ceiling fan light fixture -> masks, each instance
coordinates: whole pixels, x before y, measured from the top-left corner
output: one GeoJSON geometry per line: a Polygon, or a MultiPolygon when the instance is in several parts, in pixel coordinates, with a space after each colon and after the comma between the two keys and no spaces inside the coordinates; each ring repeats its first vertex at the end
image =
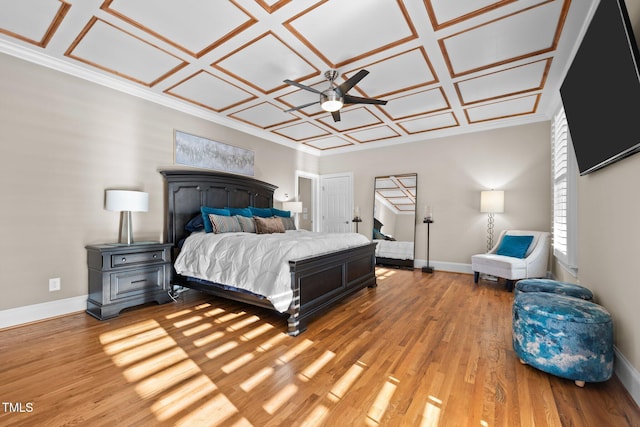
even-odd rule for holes
{"type": "Polygon", "coordinates": [[[325,111],[330,112],[334,112],[340,110],[344,104],[342,97],[337,94],[332,88],[321,93],[321,108],[325,111]]]}

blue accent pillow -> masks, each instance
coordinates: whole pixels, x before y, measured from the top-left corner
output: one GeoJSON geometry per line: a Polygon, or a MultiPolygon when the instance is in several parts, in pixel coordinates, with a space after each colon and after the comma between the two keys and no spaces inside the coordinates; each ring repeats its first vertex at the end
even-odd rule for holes
{"type": "Polygon", "coordinates": [[[248,208],[230,208],[226,207],[225,209],[229,210],[231,216],[233,216],[237,215],[246,217],[250,218],[254,217],[252,211],[248,208]]]}
{"type": "Polygon", "coordinates": [[[500,244],[497,250],[497,255],[509,256],[519,258],[524,258],[530,245],[533,240],[533,236],[529,235],[515,236],[517,235],[504,235],[500,244]]]}
{"type": "Polygon", "coordinates": [[[204,228],[204,223],[202,215],[201,214],[194,217],[190,220],[188,222],[185,226],[185,230],[190,232],[194,232],[203,230],[204,228]]]}
{"type": "Polygon", "coordinates": [[[271,208],[271,209],[273,216],[283,217],[287,218],[291,217],[291,212],[287,210],[282,210],[274,208],[271,208]]]}
{"type": "Polygon", "coordinates": [[[273,216],[273,214],[271,208],[261,208],[251,207],[250,205],[249,209],[251,210],[253,216],[261,217],[264,218],[268,218],[273,216]]]}
{"type": "Polygon", "coordinates": [[[214,208],[203,206],[201,208],[201,212],[203,220],[204,228],[207,233],[213,232],[213,227],[210,220],[208,216],[210,214],[225,216],[230,216],[230,212],[226,209],[214,208]]]}

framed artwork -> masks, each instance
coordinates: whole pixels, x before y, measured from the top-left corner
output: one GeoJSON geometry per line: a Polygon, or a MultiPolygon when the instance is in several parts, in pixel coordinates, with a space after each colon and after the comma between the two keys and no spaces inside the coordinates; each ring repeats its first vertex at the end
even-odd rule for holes
{"type": "Polygon", "coordinates": [[[254,152],[250,150],[237,147],[176,130],[174,131],[175,151],[175,163],[183,165],[226,172],[254,176],[254,152]]]}

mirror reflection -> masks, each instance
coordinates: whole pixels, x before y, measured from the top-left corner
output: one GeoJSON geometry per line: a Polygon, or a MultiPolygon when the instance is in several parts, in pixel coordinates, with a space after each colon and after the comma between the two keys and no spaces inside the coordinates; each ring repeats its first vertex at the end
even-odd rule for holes
{"type": "Polygon", "coordinates": [[[414,249],[416,214],[417,180],[417,173],[402,174],[376,177],[374,187],[374,213],[373,240],[377,243],[376,250],[376,262],[382,265],[413,269],[414,265],[414,249]]]}

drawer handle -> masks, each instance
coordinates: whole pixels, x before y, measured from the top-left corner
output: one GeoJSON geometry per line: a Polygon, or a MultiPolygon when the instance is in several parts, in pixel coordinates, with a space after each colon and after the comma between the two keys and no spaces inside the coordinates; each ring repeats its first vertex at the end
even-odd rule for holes
{"type": "Polygon", "coordinates": [[[123,263],[126,262],[126,258],[124,257],[123,256],[121,260],[123,263]]]}
{"type": "Polygon", "coordinates": [[[153,258],[156,259],[157,259],[157,254],[153,254],[153,258]]]}

